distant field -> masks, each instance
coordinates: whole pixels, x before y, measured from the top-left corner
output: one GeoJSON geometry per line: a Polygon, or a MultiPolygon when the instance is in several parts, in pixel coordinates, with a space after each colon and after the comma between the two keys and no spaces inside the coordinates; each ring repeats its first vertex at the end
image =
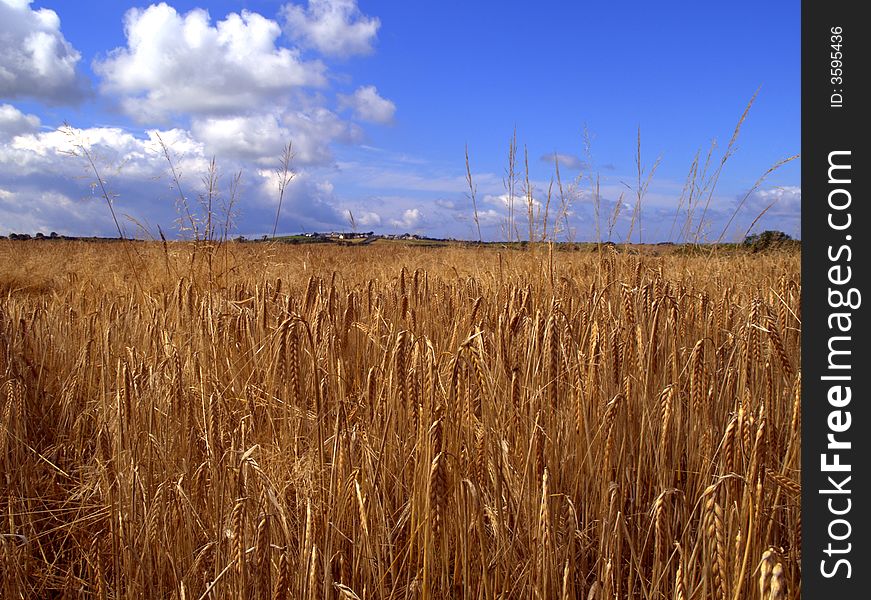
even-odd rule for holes
{"type": "Polygon", "coordinates": [[[0,241],[0,558],[0,598],[507,598],[784,599],[800,598],[800,252],[696,251],[667,247],[608,247],[561,253],[548,247],[420,247],[384,241],[358,247],[267,243],[219,245],[0,241]]]}

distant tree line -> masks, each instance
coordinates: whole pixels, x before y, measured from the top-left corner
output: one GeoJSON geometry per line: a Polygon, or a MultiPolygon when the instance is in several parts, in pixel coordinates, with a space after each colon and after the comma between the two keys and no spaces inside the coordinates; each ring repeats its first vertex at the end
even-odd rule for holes
{"type": "Polygon", "coordinates": [[[65,236],[61,236],[56,232],[52,231],[48,236],[44,235],[43,233],[39,232],[32,236],[26,233],[10,233],[9,238],[11,240],[22,240],[39,239],[37,240],[46,239],[61,239],[65,236]]]}
{"type": "Polygon", "coordinates": [[[781,231],[771,230],[767,230],[759,233],[747,235],[743,241],[743,245],[750,248],[753,252],[757,252],[770,249],[781,247],[788,244],[793,241],[789,235],[781,231]]]}

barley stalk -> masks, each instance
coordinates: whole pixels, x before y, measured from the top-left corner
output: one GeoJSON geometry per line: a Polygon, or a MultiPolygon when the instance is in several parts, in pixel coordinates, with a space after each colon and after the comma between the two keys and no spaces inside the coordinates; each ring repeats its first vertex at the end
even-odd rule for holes
{"type": "Polygon", "coordinates": [[[205,600],[212,597],[457,598],[787,598],[801,588],[801,509],[800,256],[791,252],[745,254],[740,248],[697,258],[690,249],[601,247],[601,252],[564,252],[559,244],[522,253],[484,247],[419,248],[386,241],[363,246],[136,244],[142,260],[136,287],[121,249],[82,242],[33,243],[0,239],[0,504],[0,597],[96,595],[205,600]],[[785,548],[757,564],[766,548],[785,548]]]}

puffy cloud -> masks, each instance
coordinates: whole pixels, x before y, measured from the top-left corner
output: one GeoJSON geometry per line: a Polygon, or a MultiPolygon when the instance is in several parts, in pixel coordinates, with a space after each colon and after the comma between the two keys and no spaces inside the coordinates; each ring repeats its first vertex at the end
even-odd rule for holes
{"type": "Polygon", "coordinates": [[[743,195],[735,198],[733,207],[720,209],[714,216],[724,223],[732,218],[734,227],[726,232],[726,239],[741,241],[746,233],[759,232],[770,229],[783,231],[794,237],[800,237],[801,221],[801,188],[797,186],[780,186],[755,190],[745,200],[743,195]],[[747,230],[752,226],[752,231],[747,230]]]}
{"type": "Polygon", "coordinates": [[[751,194],[747,201],[747,211],[755,216],[767,209],[766,215],[772,216],[777,215],[796,217],[800,216],[801,208],[801,188],[797,186],[784,186],[758,190],[751,194]]]}
{"type": "Polygon", "coordinates": [[[81,145],[90,151],[94,144],[102,146],[101,151],[110,150],[113,157],[123,153],[132,136],[117,128],[99,128],[90,130],[55,130],[20,134],[0,146],[0,174],[23,176],[46,173],[72,175],[74,171],[70,167],[76,162],[68,159],[75,150],[77,146],[81,145]]]}
{"type": "MultiPolygon", "coordinates": [[[[84,129],[70,128],[22,133],[12,138],[0,138],[0,187],[3,191],[0,223],[14,231],[31,232],[53,229],[68,235],[116,235],[99,188],[94,187],[95,176],[83,152],[89,153],[113,197],[118,194],[115,204],[117,213],[148,225],[153,236],[159,224],[169,235],[174,230],[173,223],[179,215],[176,203],[178,196],[164,152],[165,147],[181,177],[181,186],[191,208],[195,210],[213,149],[207,136],[200,137],[185,129],[149,130],[141,136],[119,128],[96,127],[84,129]],[[66,202],[60,198],[78,199],[66,202]]],[[[253,164],[243,157],[239,160],[219,155],[219,171],[224,174],[219,184],[224,202],[232,171],[242,170],[242,181],[237,200],[238,232],[249,235],[272,232],[278,201],[276,167],[278,163],[278,152],[253,164]]],[[[326,175],[315,167],[305,170],[295,169],[296,174],[285,192],[279,226],[281,232],[318,231],[347,228],[347,213],[326,175]]],[[[289,120],[326,121],[345,131],[347,123],[316,115],[263,118],[263,131],[273,127],[294,129],[296,124],[284,124],[289,120]]],[[[360,226],[375,229],[384,221],[377,213],[365,207],[351,207],[360,226]]],[[[327,150],[324,146],[309,147],[304,139],[297,151],[306,161],[327,150]]],[[[3,110],[11,116],[10,123],[27,122],[27,116],[10,110],[3,110]]],[[[128,234],[147,235],[125,219],[121,222],[128,234]]],[[[244,134],[251,128],[250,123],[244,121],[237,129],[244,134]]],[[[239,140],[219,139],[229,146],[239,140]]],[[[263,148],[253,148],[250,152],[257,155],[263,148]]],[[[242,139],[254,144],[253,136],[242,139]]]]}
{"type": "MultiPolygon", "coordinates": [[[[206,172],[208,162],[204,157],[202,144],[194,141],[185,130],[149,131],[146,136],[136,136],[122,129],[97,127],[85,129],[68,128],[22,134],[9,140],[0,140],[0,187],[6,192],[0,207],[0,222],[14,230],[29,232],[54,230],[69,235],[117,235],[103,198],[91,165],[85,155],[86,151],[99,173],[120,217],[128,215],[141,223],[153,222],[170,231],[176,215],[174,205],[177,192],[170,188],[166,158],[162,154],[160,138],[169,149],[178,170],[184,174],[182,184],[194,198],[201,184],[199,176],[206,172]]],[[[137,227],[124,220],[121,224],[130,232],[137,227]]]]}
{"type": "Polygon", "coordinates": [[[279,158],[286,143],[292,143],[294,163],[306,165],[326,164],[334,159],[329,145],[334,141],[355,142],[363,137],[358,127],[341,119],[333,112],[321,107],[311,107],[303,110],[264,113],[240,116],[196,118],[192,123],[192,132],[196,138],[203,141],[210,153],[221,157],[254,160],[261,164],[274,162],[279,158]]]}
{"type": "Polygon", "coordinates": [[[504,224],[507,220],[507,216],[503,213],[490,208],[486,210],[478,210],[477,216],[479,223],[483,226],[490,226],[500,224],[504,224]]]}
{"type": "Polygon", "coordinates": [[[98,168],[113,176],[125,178],[153,177],[168,166],[162,150],[161,141],[170,151],[170,155],[184,171],[204,172],[207,166],[203,144],[193,139],[187,131],[179,129],[161,131],[149,130],[144,138],[137,137],[121,128],[101,127],[81,129],[69,127],[59,129],[21,134],[6,143],[0,144],[0,175],[16,175],[21,176],[33,174],[73,175],[86,166],[84,152],[88,152],[98,168]]]}
{"type": "MultiPolygon", "coordinates": [[[[513,201],[513,207],[516,219],[522,217],[526,218],[527,204],[527,197],[522,192],[514,196],[513,201]]],[[[483,201],[484,203],[508,208],[511,204],[511,199],[507,193],[496,195],[489,194],[484,196],[483,201]]],[[[542,210],[545,205],[533,196],[532,201],[533,208],[537,213],[542,210]]]]}
{"type": "Polygon", "coordinates": [[[31,0],[0,0],[0,82],[0,96],[11,98],[30,97],[54,103],[77,102],[82,98],[87,86],[75,69],[82,55],[64,38],[59,17],[53,10],[42,8],[35,10],[31,9],[31,0]]]}
{"type": "MultiPolygon", "coordinates": [[[[217,157],[224,193],[232,172],[243,171],[236,207],[242,226],[237,230],[245,235],[272,232],[278,198],[274,171],[286,142],[292,142],[296,175],[285,192],[279,229],[287,232],[347,228],[349,207],[360,227],[374,230],[391,220],[407,228],[419,224],[421,213],[407,204],[383,210],[339,199],[330,180],[337,176],[332,147],[337,143],[359,144],[364,139],[360,122],[389,123],[397,107],[379,95],[375,86],[364,86],[347,96],[338,95],[328,86],[327,66],[288,44],[277,21],[245,10],[214,20],[201,8],[182,13],[165,2],[129,10],[124,17],[126,43],[93,61],[93,68],[100,78],[100,91],[118,100],[123,111],[150,128],[161,122],[165,127],[137,132],[118,127],[46,129],[39,118],[0,101],[0,221],[30,232],[49,226],[63,234],[116,235],[89,160],[93,160],[111,195],[117,193],[117,213],[171,233],[179,193],[170,175],[165,149],[182,178],[181,186],[189,204],[195,208],[212,155],[217,157]]],[[[314,2],[294,21],[293,7],[286,7],[280,17],[296,23],[296,40],[315,49],[340,56],[369,52],[380,22],[361,14],[355,2],[314,2]]],[[[59,20],[53,11],[31,10],[27,0],[0,0],[0,10],[25,12],[59,34],[59,20]]],[[[0,45],[0,86],[7,71],[5,48],[0,45]]],[[[136,228],[125,221],[127,232],[136,228]]]]}
{"type": "Polygon", "coordinates": [[[344,229],[355,227],[357,232],[362,232],[379,229],[384,221],[381,214],[372,209],[370,202],[365,202],[361,203],[344,203],[338,211],[344,216],[344,223],[340,226],[344,229]]]}
{"type": "Polygon", "coordinates": [[[421,223],[422,215],[418,208],[406,209],[400,218],[390,220],[390,225],[395,228],[408,230],[413,229],[421,223]]]}
{"type": "Polygon", "coordinates": [[[373,50],[372,45],[375,40],[380,23],[379,19],[363,15],[359,9],[356,0],[309,0],[307,9],[292,3],[285,5],[282,10],[288,35],[302,44],[315,49],[326,55],[345,57],[357,54],[369,54],[373,50]]]}
{"type": "MultiPolygon", "coordinates": [[[[119,128],[94,127],[85,129],[70,128],[22,133],[13,138],[0,138],[0,223],[14,231],[31,233],[54,230],[67,235],[117,235],[100,190],[94,186],[95,176],[83,154],[85,149],[95,162],[110,194],[118,196],[113,202],[127,234],[146,235],[135,223],[145,224],[154,236],[158,224],[171,236],[179,214],[176,202],[179,196],[162,149],[167,149],[181,178],[181,186],[192,211],[196,210],[203,177],[208,171],[213,142],[184,129],[148,130],[142,136],[119,128]]],[[[340,201],[327,173],[314,168],[297,170],[286,190],[282,203],[279,232],[319,231],[348,228],[348,207],[362,229],[377,229],[386,220],[366,205],[348,205],[340,201]]],[[[278,205],[277,174],[278,152],[253,164],[243,157],[238,161],[219,155],[220,195],[219,209],[225,201],[231,173],[242,170],[241,186],[236,200],[237,232],[246,235],[271,233],[278,205]]],[[[293,129],[297,126],[285,117],[262,117],[262,131],[273,127],[293,129]]],[[[291,115],[290,119],[333,122],[329,117],[291,115]]],[[[302,143],[298,155],[310,158],[313,151],[302,143]]],[[[27,120],[27,115],[5,110],[16,121],[27,120]]],[[[242,122],[237,129],[243,134],[253,127],[250,122],[242,122]]],[[[415,221],[419,214],[410,212],[405,218],[415,221]]],[[[254,135],[242,139],[254,145],[254,135]]],[[[257,155],[263,149],[254,147],[250,152],[257,155]]],[[[217,140],[230,145],[239,140],[217,140]]]]}
{"type": "Polygon", "coordinates": [[[287,128],[281,125],[278,117],[274,114],[260,114],[262,115],[215,117],[193,119],[192,130],[196,138],[203,141],[211,153],[223,157],[256,159],[271,156],[276,159],[280,154],[284,145],[290,140],[290,134],[287,128]]]}
{"type": "Polygon", "coordinates": [[[333,160],[329,145],[333,140],[349,143],[360,142],[363,138],[362,130],[358,127],[342,120],[333,112],[321,107],[318,107],[303,111],[289,111],[283,115],[282,121],[291,133],[296,159],[303,163],[327,163],[333,160]]]}
{"type": "Polygon", "coordinates": [[[0,104],[0,139],[11,138],[21,134],[30,133],[36,131],[40,125],[40,120],[37,116],[23,113],[13,106],[6,104],[0,104]]]}
{"type": "Polygon", "coordinates": [[[358,226],[367,227],[371,226],[374,227],[379,227],[382,223],[382,218],[377,212],[363,210],[358,212],[352,212],[355,221],[358,226]]]}
{"type": "Polygon", "coordinates": [[[164,2],[144,9],[132,8],[125,15],[126,47],[113,50],[105,59],[95,61],[94,68],[104,79],[102,86],[104,91],[122,96],[122,105],[129,114],[140,120],[160,119],[176,113],[213,114],[244,112],[248,107],[276,98],[289,91],[301,87],[326,85],[325,66],[319,61],[302,61],[297,50],[277,46],[276,41],[281,33],[279,25],[274,21],[252,12],[231,13],[213,26],[208,12],[198,8],[182,15],[164,2]]]}
{"type": "Polygon", "coordinates": [[[393,102],[380,96],[375,86],[360,86],[352,95],[338,95],[340,107],[352,109],[356,117],[362,120],[382,124],[386,124],[392,121],[396,108],[393,102]]]}

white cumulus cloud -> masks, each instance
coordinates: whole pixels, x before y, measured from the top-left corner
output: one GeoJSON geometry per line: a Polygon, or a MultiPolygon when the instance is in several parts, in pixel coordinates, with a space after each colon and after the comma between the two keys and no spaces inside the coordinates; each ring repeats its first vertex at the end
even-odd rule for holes
{"type": "Polygon", "coordinates": [[[396,108],[393,102],[380,96],[375,86],[369,85],[360,87],[351,95],[338,95],[340,107],[352,109],[356,117],[362,120],[382,124],[386,124],[392,121],[396,108]]]}
{"type": "Polygon", "coordinates": [[[302,44],[315,49],[326,55],[345,57],[357,54],[371,54],[380,23],[380,19],[363,15],[359,9],[356,0],[308,0],[308,8],[292,3],[286,4],[282,10],[288,35],[302,44]]]}
{"type": "MultiPolygon", "coordinates": [[[[508,193],[498,194],[499,195],[490,194],[484,195],[483,202],[486,204],[501,206],[507,208],[512,205],[512,200],[508,193]]],[[[528,206],[528,201],[526,195],[521,192],[513,196],[513,207],[516,217],[522,216],[525,217],[528,206]]],[[[532,200],[533,210],[537,213],[543,209],[543,203],[539,200],[533,197],[532,200]]]]}
{"type": "Polygon", "coordinates": [[[363,138],[362,130],[357,126],[340,119],[334,112],[322,107],[313,107],[305,110],[287,111],[282,117],[282,122],[291,133],[296,160],[302,163],[314,164],[318,163],[323,164],[333,160],[333,156],[329,146],[332,141],[337,141],[349,143],[359,143],[363,138]]]}
{"type": "Polygon", "coordinates": [[[391,219],[390,224],[392,227],[400,229],[412,229],[419,225],[422,219],[422,214],[418,208],[411,208],[413,209],[408,209],[403,212],[401,217],[397,219],[391,219]]]}
{"type": "Polygon", "coordinates": [[[102,90],[121,95],[123,108],[139,120],[159,119],[175,113],[214,114],[239,112],[297,88],[326,85],[325,66],[319,61],[302,61],[297,50],[279,46],[275,43],[281,34],[279,23],[252,12],[231,13],[213,26],[208,11],[196,9],[182,15],[164,2],[144,9],[132,8],[125,15],[126,47],[114,49],[104,60],[94,61],[95,71],[103,77],[102,90]]]}
{"type": "Polygon", "coordinates": [[[0,104],[0,139],[7,138],[11,138],[21,134],[31,133],[37,130],[40,125],[40,120],[37,116],[23,113],[13,106],[6,104],[0,104]]]}
{"type": "Polygon", "coordinates": [[[224,158],[254,160],[261,164],[276,162],[286,144],[292,143],[293,161],[295,165],[309,165],[326,164],[334,160],[330,144],[335,141],[352,142],[362,140],[362,133],[358,127],[341,119],[333,112],[323,107],[309,106],[298,110],[276,110],[272,112],[245,115],[193,118],[192,123],[192,134],[204,143],[209,153],[224,158]]]}
{"type": "MultiPolygon", "coordinates": [[[[55,102],[84,87],[77,67],[80,55],[63,37],[57,13],[47,9],[31,9],[32,0],[0,0],[0,224],[26,230],[50,227],[64,234],[116,234],[90,162],[97,167],[118,212],[154,232],[157,225],[170,234],[180,196],[163,149],[167,150],[181,181],[182,194],[195,207],[213,155],[216,159],[225,195],[234,173],[242,173],[236,206],[240,234],[271,232],[278,206],[274,172],[285,144],[292,143],[294,177],[283,200],[278,229],[289,232],[336,229],[347,225],[349,207],[360,227],[371,230],[391,221],[402,228],[421,227],[422,214],[407,203],[378,211],[338,196],[330,179],[340,172],[333,154],[336,144],[361,144],[364,138],[363,122],[390,123],[397,108],[370,84],[343,97],[331,87],[336,80],[317,55],[347,56],[371,52],[380,22],[361,13],[355,1],[311,1],[304,9],[288,4],[272,19],[244,9],[213,19],[203,8],[181,12],[166,2],[141,5],[124,13],[124,44],[95,58],[92,64],[102,95],[144,126],[144,131],[112,127],[50,129],[43,114],[29,114],[13,99],[18,97],[55,102]]],[[[129,234],[140,226],[122,223],[129,234]]]]}
{"type": "Polygon", "coordinates": [[[86,85],[75,69],[82,55],[66,40],[61,30],[61,22],[56,12],[47,8],[31,9],[31,0],[0,0],[0,96],[8,98],[19,98],[28,97],[55,103],[78,102],[83,96],[86,85]]]}
{"type": "Polygon", "coordinates": [[[281,124],[278,115],[268,114],[231,116],[194,119],[192,123],[192,133],[205,143],[211,153],[226,158],[243,158],[254,159],[271,156],[276,159],[280,154],[284,145],[290,140],[290,132],[281,124]]]}
{"type": "Polygon", "coordinates": [[[377,227],[381,226],[382,222],[381,216],[377,213],[372,211],[363,210],[356,212],[352,212],[355,221],[358,226],[366,227],[370,226],[377,227]]]}
{"type": "Polygon", "coordinates": [[[153,179],[167,169],[167,163],[159,142],[163,140],[180,169],[189,172],[203,173],[208,165],[202,144],[192,139],[187,131],[178,129],[161,131],[149,130],[144,137],[138,137],[123,129],[112,127],[77,128],[69,127],[53,130],[25,133],[0,144],[0,179],[14,180],[32,176],[46,180],[58,177],[77,179],[84,173],[90,177],[92,173],[85,156],[87,151],[105,179],[135,181],[141,179],[153,179]]]}
{"type": "Polygon", "coordinates": [[[757,190],[748,198],[747,205],[748,211],[756,215],[765,210],[767,215],[772,216],[777,215],[799,217],[801,209],[801,188],[797,186],[783,186],[757,190]]]}

